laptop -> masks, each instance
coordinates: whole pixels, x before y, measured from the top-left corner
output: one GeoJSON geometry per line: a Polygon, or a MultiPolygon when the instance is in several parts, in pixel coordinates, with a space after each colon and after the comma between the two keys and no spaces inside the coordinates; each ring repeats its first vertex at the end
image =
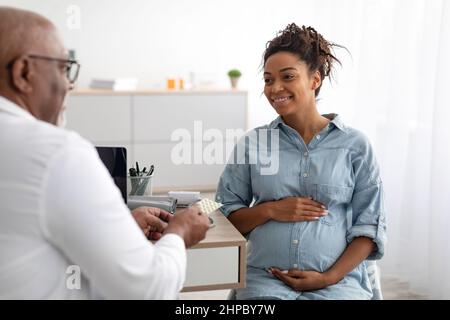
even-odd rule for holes
{"type": "Polygon", "coordinates": [[[122,147],[96,147],[96,148],[100,158],[109,172],[114,181],[114,182],[119,189],[123,198],[124,202],[127,203],[127,152],[126,148],[122,147]]]}

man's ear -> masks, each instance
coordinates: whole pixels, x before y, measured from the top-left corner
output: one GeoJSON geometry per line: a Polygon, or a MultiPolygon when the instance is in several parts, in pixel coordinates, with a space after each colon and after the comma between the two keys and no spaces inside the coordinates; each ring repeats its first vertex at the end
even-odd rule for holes
{"type": "Polygon", "coordinates": [[[32,63],[31,59],[24,55],[16,59],[13,63],[11,67],[11,84],[14,89],[19,91],[23,93],[28,93],[32,92],[31,80],[34,74],[32,63]]]}

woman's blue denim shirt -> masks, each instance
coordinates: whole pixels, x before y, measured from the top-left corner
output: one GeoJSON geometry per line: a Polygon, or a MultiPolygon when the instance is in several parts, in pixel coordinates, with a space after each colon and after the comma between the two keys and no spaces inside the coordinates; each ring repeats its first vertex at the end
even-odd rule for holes
{"type": "Polygon", "coordinates": [[[279,222],[272,220],[258,226],[248,234],[247,285],[245,289],[237,290],[237,298],[273,297],[283,299],[313,298],[336,299],[358,299],[371,298],[372,293],[364,261],[337,284],[314,292],[297,292],[265,271],[269,267],[277,267],[285,270],[294,268],[324,272],[332,266],[355,237],[364,236],[373,239],[377,249],[367,258],[375,260],[383,257],[386,240],[386,225],[383,204],[383,189],[378,166],[371,146],[367,138],[360,132],[343,124],[338,114],[325,115],[331,122],[313,138],[307,146],[299,134],[279,117],[268,125],[257,128],[246,134],[236,146],[219,182],[216,200],[224,205],[220,210],[226,216],[239,209],[289,197],[310,197],[326,206],[330,214],[312,222],[279,222]]]}

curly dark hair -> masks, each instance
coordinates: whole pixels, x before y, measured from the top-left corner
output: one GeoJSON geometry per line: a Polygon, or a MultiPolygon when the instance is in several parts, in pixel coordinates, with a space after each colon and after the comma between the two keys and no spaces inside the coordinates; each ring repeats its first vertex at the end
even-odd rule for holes
{"type": "MultiPolygon", "coordinates": [[[[265,66],[267,59],[274,54],[280,52],[289,52],[298,56],[301,60],[307,64],[310,72],[320,71],[322,82],[326,76],[332,76],[333,65],[334,61],[341,65],[340,60],[335,57],[334,52],[332,53],[333,47],[346,48],[337,44],[328,41],[312,27],[298,27],[295,23],[291,23],[283,30],[278,32],[275,38],[267,42],[265,51],[263,55],[263,66],[265,66]]],[[[320,91],[322,83],[315,91],[316,98],[320,91]]]]}

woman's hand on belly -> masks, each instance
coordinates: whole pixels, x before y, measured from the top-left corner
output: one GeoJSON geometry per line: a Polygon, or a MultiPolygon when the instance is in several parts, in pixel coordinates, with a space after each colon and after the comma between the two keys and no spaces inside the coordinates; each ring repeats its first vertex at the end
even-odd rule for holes
{"type": "Polygon", "coordinates": [[[328,214],[328,212],[323,204],[317,202],[309,198],[297,197],[288,197],[281,200],[263,203],[266,207],[269,214],[270,219],[277,221],[284,222],[309,221],[315,221],[319,219],[319,218],[328,214]]]}
{"type": "Polygon", "coordinates": [[[322,273],[314,271],[304,271],[297,269],[292,269],[288,271],[282,271],[276,268],[269,268],[268,271],[269,272],[292,288],[297,291],[308,291],[321,289],[326,287],[332,284],[332,282],[329,278],[326,273],[322,273]]]}
{"type": "Polygon", "coordinates": [[[281,222],[313,221],[317,221],[319,218],[328,214],[325,206],[309,198],[295,197],[290,197],[276,201],[270,201],[262,203],[250,208],[242,208],[231,213],[228,218],[233,225],[244,235],[248,233],[258,226],[264,224],[270,220],[281,222]]]}

